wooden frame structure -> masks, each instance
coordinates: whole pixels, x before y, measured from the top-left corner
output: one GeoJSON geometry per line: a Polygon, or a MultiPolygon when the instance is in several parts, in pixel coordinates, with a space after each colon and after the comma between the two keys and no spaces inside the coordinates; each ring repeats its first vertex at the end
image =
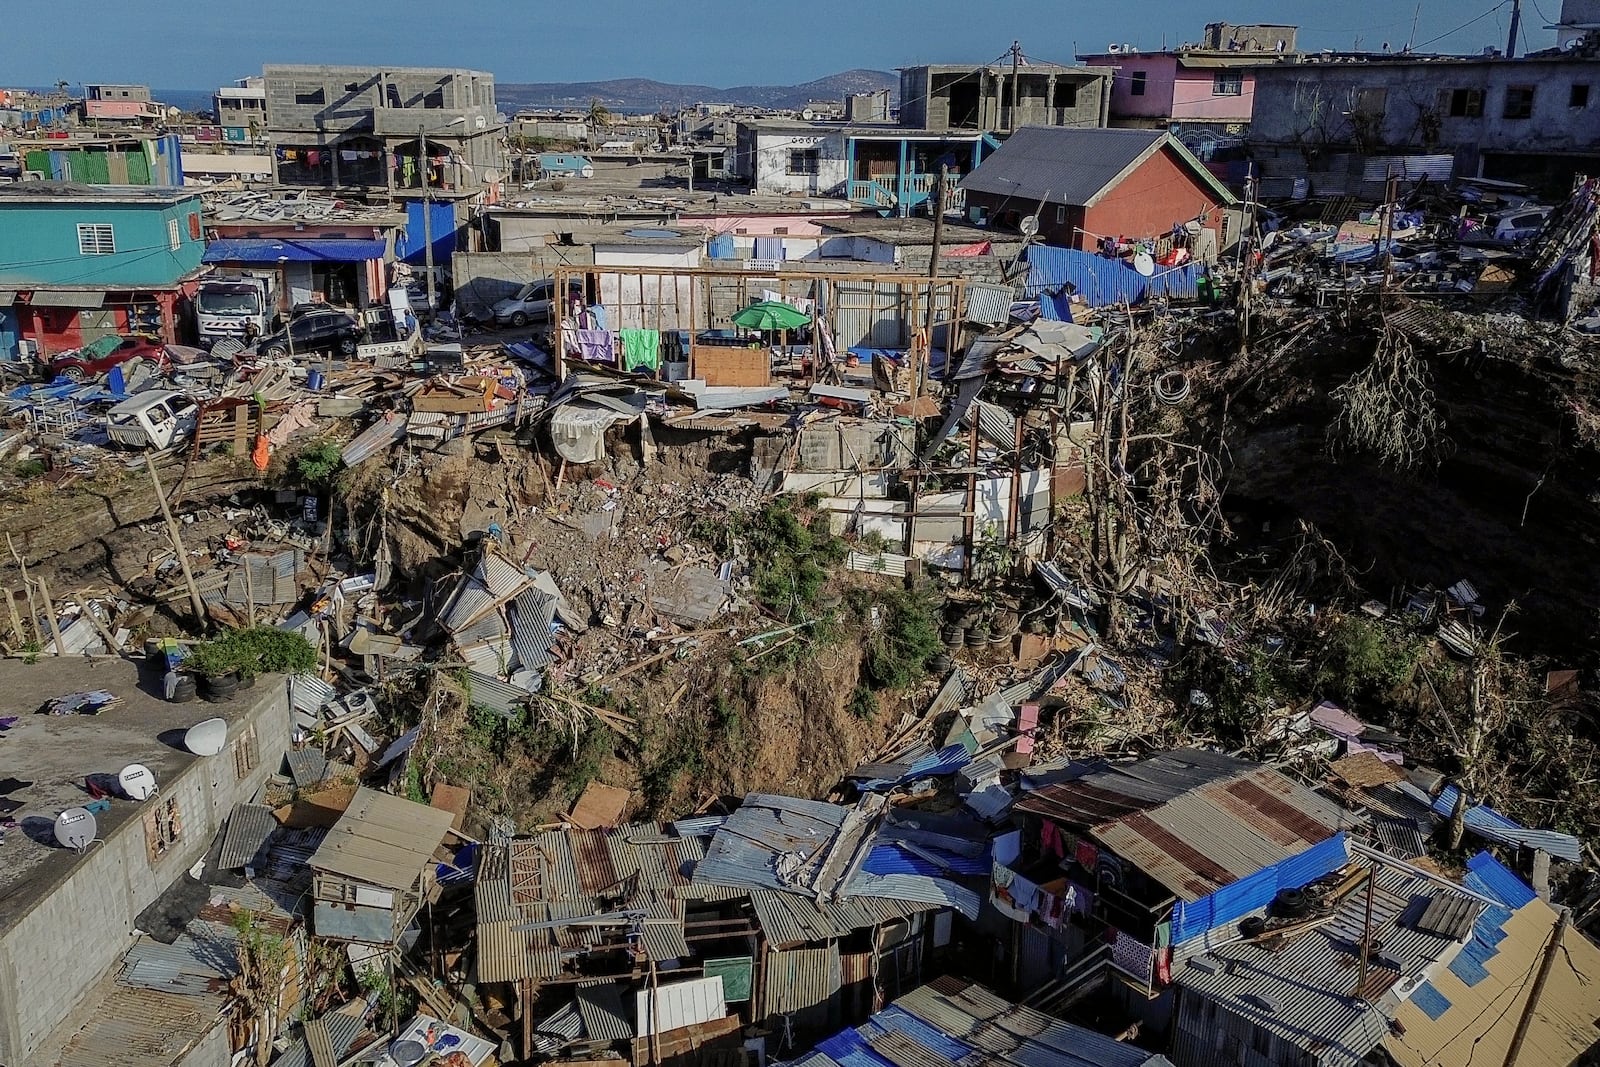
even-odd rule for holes
{"type": "MultiPolygon", "coordinates": [[[[925,332],[931,319],[933,328],[945,327],[951,338],[950,350],[958,350],[965,282],[961,277],[925,277],[902,272],[857,271],[739,270],[682,267],[581,265],[557,268],[555,292],[566,293],[572,282],[581,282],[586,292],[600,297],[611,330],[636,328],[688,334],[689,344],[682,352],[689,377],[701,377],[711,363],[731,362],[725,353],[749,352],[752,346],[709,346],[695,343],[706,331],[733,328],[731,315],[770,292],[781,300],[817,308],[826,336],[820,356],[842,360],[849,349],[859,347],[905,351],[914,355],[913,378],[918,390],[925,379],[930,344],[925,332]]],[[[565,360],[563,329],[570,321],[569,308],[557,305],[552,314],[554,341],[565,360]]],[[[731,384],[763,385],[746,359],[730,370],[731,384]]],[[[812,381],[818,361],[812,360],[812,381]]]]}

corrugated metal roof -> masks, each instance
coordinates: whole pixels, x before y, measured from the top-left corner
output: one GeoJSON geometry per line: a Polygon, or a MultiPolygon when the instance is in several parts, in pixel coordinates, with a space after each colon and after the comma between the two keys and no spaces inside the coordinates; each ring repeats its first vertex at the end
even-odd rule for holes
{"type": "MultiPolygon", "coordinates": [[[[1582,862],[1581,842],[1575,836],[1557,831],[1525,828],[1487,805],[1478,804],[1468,808],[1465,814],[1465,821],[1468,829],[1488,840],[1514,847],[1525,847],[1544,851],[1555,857],[1572,862],[1582,862]]],[[[1431,810],[1438,816],[1448,818],[1452,814],[1459,794],[1455,785],[1447,785],[1433,801],[1431,810]]]]}
{"type": "Polygon", "coordinates": [[[315,785],[323,781],[327,774],[328,762],[324,753],[319,749],[307,747],[286,752],[285,759],[291,776],[297,786],[303,788],[315,785]]]}
{"type": "Polygon", "coordinates": [[[314,870],[332,873],[395,890],[411,888],[452,826],[452,813],[361,787],[309,862],[314,870]]]}
{"type": "MultiPolygon", "coordinates": [[[[1354,997],[1357,976],[1352,949],[1367,935],[1366,912],[1370,894],[1363,888],[1344,898],[1330,922],[1271,950],[1260,944],[1241,941],[1213,947],[1208,956],[1189,960],[1173,977],[1187,994],[1214,1001],[1220,1009],[1248,1020],[1302,1050],[1317,1045],[1321,1064],[1354,1064],[1366,1057],[1385,1035],[1401,999],[1393,980],[1408,981],[1439,963],[1447,963],[1461,949],[1460,941],[1417,929],[1414,922],[1421,899],[1461,893],[1441,881],[1386,864],[1373,868],[1371,937],[1382,943],[1372,963],[1390,973],[1383,988],[1369,991],[1365,1000],[1354,997]]],[[[1481,912],[1482,903],[1471,901],[1471,907],[1481,912]]]]}
{"type": "Polygon", "coordinates": [[[1015,131],[982,165],[962,179],[959,187],[971,191],[1028,200],[1081,206],[1089,204],[1121,174],[1173,139],[1163,130],[1091,129],[1024,127],[1015,131]]]}
{"type": "Polygon", "coordinates": [[[320,1018],[306,1023],[303,1032],[308,1052],[315,1067],[336,1067],[351,1047],[364,1028],[362,1016],[341,1010],[327,1013],[320,1018]]]}
{"type": "Polygon", "coordinates": [[[147,936],[140,938],[124,957],[119,972],[118,980],[126,985],[186,995],[202,995],[225,990],[229,979],[238,973],[235,932],[230,925],[194,920],[170,946],[147,936]]]}
{"type": "Polygon", "coordinates": [[[1171,750],[1134,762],[1109,765],[1091,770],[1072,780],[1045,787],[1020,800],[1017,808],[1086,829],[1120,816],[1157,807],[1189,791],[1212,782],[1236,777],[1258,768],[1257,764],[1201,749],[1171,750]]]}
{"type": "Polygon", "coordinates": [[[514,717],[520,709],[527,705],[530,697],[529,691],[477,670],[469,670],[470,699],[473,704],[480,705],[508,718],[514,717]]]}
{"type": "Polygon", "coordinates": [[[619,929],[566,927],[550,930],[520,930],[519,925],[565,917],[585,917],[615,910],[610,898],[625,888],[629,894],[622,906],[647,912],[639,935],[648,958],[661,962],[692,955],[683,930],[686,900],[737,899],[743,891],[701,887],[689,882],[695,865],[703,854],[701,839],[678,837],[650,821],[606,830],[555,830],[484,849],[475,892],[478,911],[479,969],[482,981],[507,981],[522,977],[554,977],[560,973],[562,952],[572,957],[619,942],[625,934],[619,929]]]}
{"type": "Polygon", "coordinates": [[[576,1004],[584,1025],[584,1033],[590,1040],[611,1042],[634,1038],[634,1030],[627,1017],[623,1005],[621,988],[615,981],[579,985],[576,991],[576,1004]]]}
{"type": "Polygon", "coordinates": [[[61,1067],[104,1067],[108,1064],[157,1063],[168,1064],[178,1062],[216,1026],[228,997],[218,993],[188,996],[114,985],[108,995],[94,1003],[94,1010],[86,1015],[84,1025],[67,1043],[56,1063],[61,1067]]]}
{"type": "Polygon", "coordinates": [[[1216,890],[1334,836],[1338,831],[1360,823],[1358,817],[1267,767],[1234,779],[1200,786],[1152,809],[1135,812],[1093,827],[1091,833],[1100,843],[1184,900],[1194,902],[1216,890]]]}
{"type": "Polygon", "coordinates": [[[406,419],[397,413],[387,413],[370,427],[350,440],[343,449],[341,458],[345,467],[353,467],[396,443],[404,437],[406,430],[406,419]]]}
{"type": "Polygon", "coordinates": [[[223,870],[237,870],[248,866],[253,868],[262,865],[257,861],[265,858],[266,844],[279,825],[268,807],[251,804],[238,804],[230,814],[216,865],[223,870]]]}
{"type": "Polygon", "coordinates": [[[766,963],[766,1011],[770,1017],[805,1013],[821,1007],[826,1011],[833,1005],[842,986],[842,971],[837,942],[831,942],[823,948],[802,948],[769,951],[766,963]]]}
{"type": "Polygon", "coordinates": [[[1010,286],[979,282],[969,282],[965,287],[966,302],[965,321],[991,326],[1004,324],[1009,321],[1011,304],[1015,298],[1015,289],[1010,286]]]}
{"type": "Polygon", "coordinates": [[[534,1038],[532,1051],[545,1055],[551,1055],[578,1038],[583,1032],[583,1021],[575,1001],[568,1001],[543,1020],[536,1023],[533,1028],[534,1038]]]}
{"type": "Polygon", "coordinates": [[[1002,1000],[986,989],[955,978],[943,978],[909,992],[859,1027],[823,1041],[816,1052],[789,1066],[840,1064],[852,1067],[881,1067],[884,1062],[900,1067],[946,1067],[951,1064],[981,1063],[998,1067],[1172,1067],[1164,1057],[1002,1000]]]}
{"type": "Polygon", "coordinates": [[[946,902],[926,903],[867,896],[846,897],[834,902],[823,902],[801,893],[754,889],[748,893],[764,934],[773,944],[786,944],[842,937],[854,932],[944,906],[946,902]]]}

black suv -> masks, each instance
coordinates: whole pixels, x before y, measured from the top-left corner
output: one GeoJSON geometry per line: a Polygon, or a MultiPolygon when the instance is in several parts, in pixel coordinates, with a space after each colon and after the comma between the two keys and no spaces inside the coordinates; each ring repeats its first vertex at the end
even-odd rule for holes
{"type": "Polygon", "coordinates": [[[291,342],[293,354],[336,353],[347,357],[355,355],[361,332],[360,327],[351,316],[341,311],[331,310],[310,310],[291,319],[287,326],[262,338],[257,344],[257,350],[263,357],[276,359],[291,355],[291,342]]]}

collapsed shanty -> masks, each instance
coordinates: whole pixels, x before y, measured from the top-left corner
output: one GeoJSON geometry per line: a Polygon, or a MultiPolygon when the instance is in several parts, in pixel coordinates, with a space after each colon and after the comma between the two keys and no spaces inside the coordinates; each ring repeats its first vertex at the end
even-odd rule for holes
{"type": "MultiPolygon", "coordinates": [[[[0,357],[0,490],[7,552],[0,559],[0,1064],[484,1067],[506,1063],[825,1067],[1583,1064],[1600,1048],[1600,882],[1592,629],[1600,393],[1590,367],[1600,322],[1600,183],[1568,145],[1515,181],[1469,176],[1478,148],[1451,147],[1488,92],[1442,83],[1429,145],[1404,144],[1371,81],[1404,64],[1414,78],[1571,71],[1593,52],[1516,61],[1300,54],[1292,27],[1216,25],[1203,45],[1048,62],[906,67],[901,105],[867,92],[840,109],[687,109],[676,119],[499,114],[486,71],[277,65],[220,94],[207,152],[155,127],[148,89],[94,85],[83,115],[122,127],[63,137],[35,110],[16,183],[0,184],[0,357]],[[1312,141],[1291,114],[1318,84],[1350,97],[1312,141]],[[1249,95],[1277,86],[1252,144],[1249,95]]],[[[1493,81],[1507,123],[1531,119],[1551,91],[1493,81]]]]}

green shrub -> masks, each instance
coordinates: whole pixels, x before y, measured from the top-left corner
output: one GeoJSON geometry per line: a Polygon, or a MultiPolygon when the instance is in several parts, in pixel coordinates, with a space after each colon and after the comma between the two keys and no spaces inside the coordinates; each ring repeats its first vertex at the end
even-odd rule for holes
{"type": "Polygon", "coordinates": [[[332,441],[324,441],[303,447],[295,456],[293,462],[294,469],[299,478],[307,487],[318,490],[326,489],[342,466],[342,447],[332,441]]]}
{"type": "Polygon", "coordinates": [[[923,590],[908,591],[896,590],[876,591],[868,597],[868,617],[873,606],[879,610],[878,626],[867,628],[862,674],[865,681],[875,688],[902,689],[918,681],[926,674],[929,661],[942,650],[938,618],[939,603],[935,596],[923,590]]]}
{"type": "Polygon", "coordinates": [[[794,509],[794,501],[781,497],[754,511],[700,518],[691,529],[691,534],[724,555],[742,547],[751,568],[755,596],[761,604],[783,618],[814,614],[815,604],[828,578],[828,567],[843,562],[848,552],[848,545],[829,531],[827,514],[818,513],[806,524],[794,509]]]}
{"type": "Polygon", "coordinates": [[[266,626],[258,626],[229,632],[215,639],[198,643],[190,648],[184,662],[192,670],[203,674],[220,675],[236,670],[243,677],[248,678],[265,673],[307,673],[316,669],[318,652],[303,635],[266,626]]]}
{"type": "Polygon", "coordinates": [[[1401,628],[1349,614],[1338,620],[1327,636],[1314,679],[1315,688],[1330,698],[1348,706],[1380,700],[1397,687],[1410,680],[1415,671],[1423,647],[1417,637],[1401,628]]]}

